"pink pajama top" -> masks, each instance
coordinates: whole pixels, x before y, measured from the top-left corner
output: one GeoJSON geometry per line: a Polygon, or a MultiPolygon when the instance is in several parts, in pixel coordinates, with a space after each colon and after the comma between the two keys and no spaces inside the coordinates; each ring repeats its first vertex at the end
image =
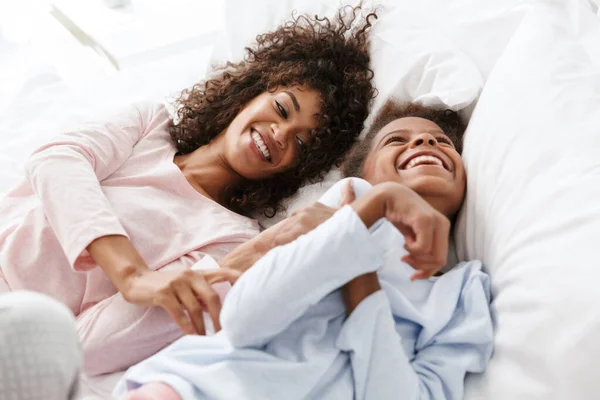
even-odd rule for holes
{"type": "Polygon", "coordinates": [[[34,152],[27,165],[25,180],[0,201],[0,279],[12,290],[31,290],[47,294],[65,303],[76,316],[85,356],[85,371],[93,375],[121,370],[146,358],[182,335],[178,327],[162,309],[141,307],[127,303],[101,269],[93,261],[85,249],[94,239],[107,235],[123,235],[128,237],[151,269],[187,269],[197,264],[196,268],[218,268],[217,260],[259,232],[257,221],[238,215],[198,193],[189,183],[173,161],[176,149],[168,133],[169,114],[163,105],[144,104],[136,106],[106,122],[63,134],[34,152]]]}

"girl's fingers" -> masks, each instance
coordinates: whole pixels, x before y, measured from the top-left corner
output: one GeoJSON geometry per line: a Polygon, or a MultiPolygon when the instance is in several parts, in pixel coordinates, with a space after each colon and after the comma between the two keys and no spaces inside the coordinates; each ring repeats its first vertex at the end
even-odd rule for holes
{"type": "Polygon", "coordinates": [[[414,234],[410,236],[405,237],[405,247],[412,255],[427,255],[431,254],[436,231],[436,227],[429,218],[416,218],[412,224],[411,229],[414,234]]]}
{"type": "Polygon", "coordinates": [[[402,258],[402,262],[403,261],[410,265],[414,268],[418,270],[431,271],[435,271],[440,269],[443,265],[436,261],[414,257],[411,255],[407,255],[402,258]]]}
{"type": "Polygon", "coordinates": [[[433,273],[426,271],[417,271],[410,277],[411,281],[426,279],[430,278],[433,274],[433,273]]]}

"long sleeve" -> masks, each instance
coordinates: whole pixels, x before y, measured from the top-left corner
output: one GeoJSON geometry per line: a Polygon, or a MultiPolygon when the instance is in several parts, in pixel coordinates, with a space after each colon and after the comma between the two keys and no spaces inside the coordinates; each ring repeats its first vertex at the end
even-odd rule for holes
{"type": "Polygon", "coordinates": [[[274,249],[262,258],[238,280],[228,295],[221,313],[221,323],[224,333],[235,347],[261,346],[288,327],[291,323],[304,314],[307,309],[358,275],[373,271],[381,266],[381,259],[373,243],[369,232],[358,216],[350,206],[345,206],[327,221],[308,234],[302,236],[292,243],[274,249]]]}
{"type": "Polygon", "coordinates": [[[28,161],[26,168],[27,180],[41,202],[46,216],[64,251],[71,266],[74,267],[75,262],[90,242],[99,237],[112,234],[128,236],[125,230],[113,212],[102,190],[100,182],[119,168],[130,156],[135,145],[146,133],[146,128],[154,116],[155,112],[166,113],[164,107],[147,106],[133,107],[127,112],[117,116],[105,123],[82,130],[63,134],[44,146],[36,150],[28,161]]]}
{"type": "Polygon", "coordinates": [[[453,271],[449,273],[466,273],[458,277],[459,284],[447,285],[446,293],[459,291],[458,299],[447,298],[449,302],[456,301],[454,312],[448,316],[431,314],[428,319],[435,322],[436,328],[423,326],[416,340],[415,353],[412,358],[407,357],[402,340],[412,340],[416,338],[403,338],[398,334],[388,298],[382,289],[362,301],[346,321],[338,338],[338,348],[350,352],[355,384],[356,399],[462,399],[466,372],[482,372],[491,356],[493,341],[493,332],[489,306],[490,295],[488,277],[477,270],[463,267],[464,271],[453,271]]]}

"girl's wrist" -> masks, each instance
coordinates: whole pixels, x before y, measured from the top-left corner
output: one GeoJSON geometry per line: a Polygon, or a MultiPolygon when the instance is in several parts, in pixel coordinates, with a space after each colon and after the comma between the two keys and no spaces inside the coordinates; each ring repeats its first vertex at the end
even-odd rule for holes
{"type": "Polygon", "coordinates": [[[381,289],[377,274],[374,272],[361,275],[355,278],[342,287],[342,294],[347,313],[349,315],[353,312],[364,299],[381,289]]]}

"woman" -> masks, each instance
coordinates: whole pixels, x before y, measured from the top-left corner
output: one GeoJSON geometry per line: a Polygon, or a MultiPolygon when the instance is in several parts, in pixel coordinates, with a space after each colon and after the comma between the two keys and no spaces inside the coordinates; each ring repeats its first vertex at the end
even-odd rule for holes
{"type": "Polygon", "coordinates": [[[223,328],[221,334],[208,338],[188,336],[129,370],[116,389],[118,394],[142,386],[126,395],[127,400],[224,399],[321,399],[459,399],[463,397],[464,376],[468,372],[482,372],[490,357],[493,343],[489,280],[478,261],[461,263],[441,276],[430,278],[446,261],[450,221],[456,214],[464,198],[466,181],[460,151],[464,127],[456,114],[415,105],[403,106],[389,103],[377,117],[366,139],[353,151],[344,168],[346,173],[363,177],[336,184],[319,201],[333,207],[349,203],[313,231],[284,246],[274,249],[245,272],[228,295],[221,317],[223,328]],[[354,190],[345,186],[354,181],[354,190]],[[417,274],[409,264],[420,268],[417,274]]]}
{"type": "Polygon", "coordinates": [[[86,369],[92,374],[113,372],[149,356],[183,333],[205,333],[202,310],[208,310],[218,328],[219,299],[207,281],[210,272],[189,271],[189,267],[207,255],[218,259],[258,233],[258,224],[248,216],[257,213],[274,214],[283,199],[293,194],[307,180],[316,181],[342,157],[362,128],[374,92],[368,54],[368,32],[372,15],[354,29],[357,8],[344,15],[341,11],[335,21],[301,16],[271,32],[257,37],[256,45],[248,49],[245,61],[217,69],[209,79],[183,92],[177,103],[177,120],[171,121],[164,107],[157,105],[140,105],[100,126],[64,134],[36,151],[27,164],[27,178],[0,203],[0,291],[33,290],[60,300],[77,316],[78,329],[83,343],[86,369]],[[142,347],[128,346],[132,338],[143,341],[142,347]]]}

